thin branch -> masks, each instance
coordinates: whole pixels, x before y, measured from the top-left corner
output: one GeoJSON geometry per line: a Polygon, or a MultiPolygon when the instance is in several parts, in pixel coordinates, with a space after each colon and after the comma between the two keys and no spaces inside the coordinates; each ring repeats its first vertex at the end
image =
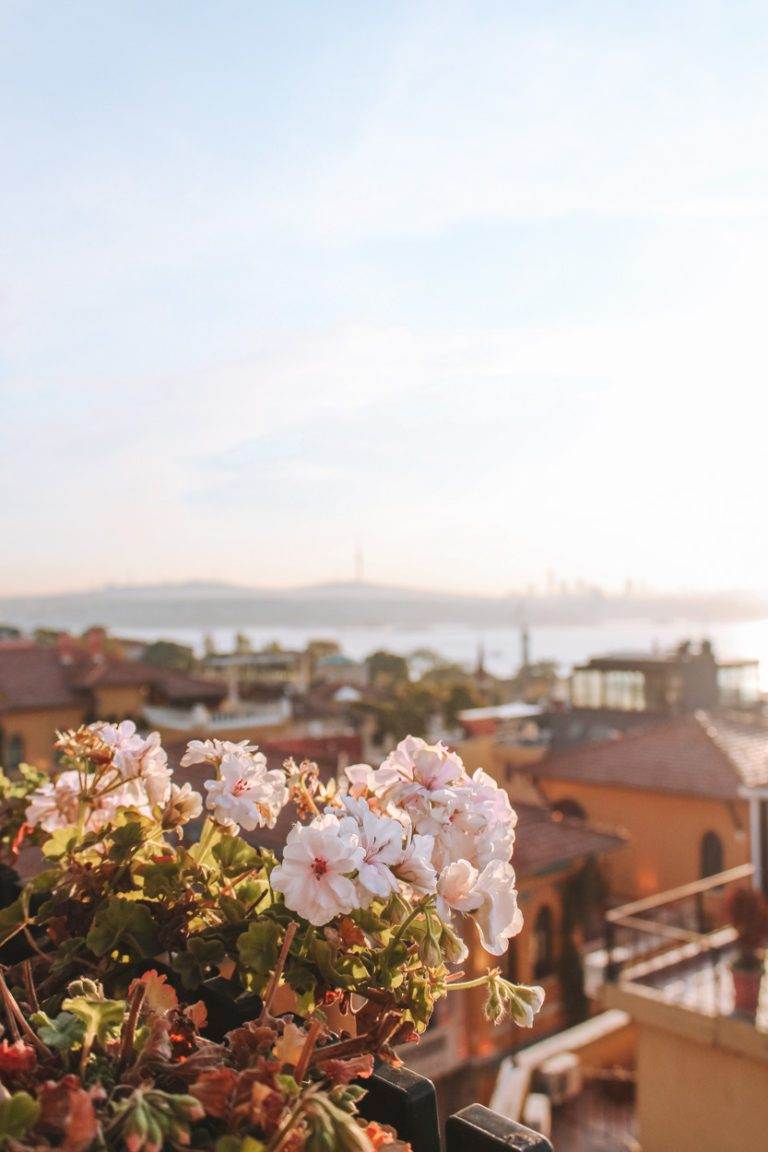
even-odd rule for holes
{"type": "Polygon", "coordinates": [[[262,1008],[258,1021],[262,1024],[270,1010],[280,982],[290,947],[298,930],[298,923],[294,921],[287,926],[278,959],[264,995],[262,1008]]]}
{"type": "Polygon", "coordinates": [[[23,978],[31,1009],[36,1012],[40,1012],[40,1007],[33,978],[31,964],[29,960],[25,960],[22,967],[23,978]]]}
{"type": "Polygon", "coordinates": [[[129,1010],[121,1031],[118,1066],[120,1070],[124,1069],[132,1052],[135,1030],[141,1008],[146,992],[146,985],[138,982],[131,997],[129,1010]]]}
{"type": "Polygon", "coordinates": [[[294,1078],[299,1084],[303,1081],[319,1036],[323,1026],[320,1020],[314,1019],[310,1024],[307,1036],[297,1063],[294,1070],[294,1078]]]}
{"type": "Polygon", "coordinates": [[[37,1035],[27,1021],[13,995],[8,987],[3,974],[0,972],[0,993],[2,997],[11,1029],[16,1040],[20,1040],[19,1026],[25,1036],[46,1058],[52,1055],[50,1050],[37,1035]]]}

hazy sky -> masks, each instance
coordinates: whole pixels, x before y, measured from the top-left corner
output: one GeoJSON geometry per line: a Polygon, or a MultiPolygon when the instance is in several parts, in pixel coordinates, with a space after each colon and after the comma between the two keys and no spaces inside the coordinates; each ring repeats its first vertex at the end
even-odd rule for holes
{"type": "Polygon", "coordinates": [[[1,592],[41,591],[119,581],[214,577],[267,585],[349,576],[359,540],[369,578],[494,592],[542,579],[546,569],[617,585],[629,574],[663,587],[768,586],[766,527],[768,180],[768,8],[765,3],[522,3],[277,2],[0,0],[0,388],[1,592]]]}

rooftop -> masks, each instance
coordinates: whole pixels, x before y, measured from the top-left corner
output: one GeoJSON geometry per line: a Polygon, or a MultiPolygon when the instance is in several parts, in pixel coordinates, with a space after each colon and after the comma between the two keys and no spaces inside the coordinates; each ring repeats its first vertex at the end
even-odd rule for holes
{"type": "Polygon", "coordinates": [[[768,727],[765,722],[697,712],[640,730],[617,735],[613,739],[582,745],[551,753],[538,763],[527,766],[527,771],[537,779],[555,778],[602,785],[729,800],[737,798],[744,787],[754,787],[768,784],[768,727]]]}
{"type": "Polygon", "coordinates": [[[167,670],[135,660],[120,659],[98,652],[38,644],[33,641],[0,642],[0,710],[20,710],[29,708],[82,707],[88,693],[99,687],[131,686],[156,688],[169,703],[192,700],[210,702],[219,702],[226,695],[226,685],[221,682],[167,670]]]}
{"type": "Polygon", "coordinates": [[[516,872],[521,876],[531,876],[554,870],[559,866],[565,866],[576,860],[617,850],[626,843],[625,836],[613,830],[603,829],[579,820],[560,816],[547,808],[531,804],[516,803],[519,835],[515,843],[514,862],[516,872]]]}

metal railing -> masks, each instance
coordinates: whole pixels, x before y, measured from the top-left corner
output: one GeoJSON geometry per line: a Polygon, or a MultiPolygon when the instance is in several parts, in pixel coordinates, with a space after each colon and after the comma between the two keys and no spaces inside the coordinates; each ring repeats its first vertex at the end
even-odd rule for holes
{"type": "Polygon", "coordinates": [[[727,1011],[727,998],[723,980],[726,959],[737,937],[727,915],[726,898],[729,889],[749,883],[754,873],[753,864],[746,864],[644,899],[625,904],[608,912],[605,919],[606,977],[608,982],[632,982],[662,989],[666,999],[683,1002],[711,1015],[720,1015],[727,1011]]]}

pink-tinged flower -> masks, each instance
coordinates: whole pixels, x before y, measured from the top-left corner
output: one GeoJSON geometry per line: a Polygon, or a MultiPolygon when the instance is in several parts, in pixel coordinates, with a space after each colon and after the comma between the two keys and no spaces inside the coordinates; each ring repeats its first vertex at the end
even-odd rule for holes
{"type": "Polygon", "coordinates": [[[413,834],[406,845],[402,861],[392,869],[399,880],[409,885],[416,893],[425,895],[435,892],[437,879],[436,871],[432,861],[434,846],[434,837],[427,835],[413,834]]]}
{"type": "Polygon", "coordinates": [[[469,912],[479,907],[482,901],[482,895],[476,891],[479,874],[477,869],[465,858],[453,862],[445,867],[440,873],[437,880],[437,910],[443,920],[451,920],[451,911],[469,912]]]}
{"type": "Polygon", "coordinates": [[[478,878],[476,889],[482,896],[482,903],[473,913],[484,949],[494,955],[501,955],[506,952],[509,940],[521,932],[523,924],[523,915],[518,905],[514,870],[509,863],[497,860],[488,863],[478,878]]]}
{"type": "Polygon", "coordinates": [[[168,766],[167,755],[161,744],[159,733],[153,732],[144,737],[137,733],[135,724],[131,721],[124,721],[117,725],[97,724],[92,726],[104,743],[113,750],[112,763],[124,781],[133,785],[126,792],[127,804],[140,810],[149,809],[166,801],[170,792],[171,772],[168,766]]]}
{"type": "Polygon", "coordinates": [[[441,870],[453,861],[465,858],[481,871],[492,860],[508,861],[512,855],[517,817],[510,804],[507,793],[482,769],[478,769],[472,777],[468,777],[451,790],[451,797],[445,808],[446,820],[438,827],[433,860],[437,869],[441,870]]]}
{"type": "Polygon", "coordinates": [[[257,751],[258,746],[250,744],[246,739],[240,742],[214,740],[193,740],[188,742],[186,750],[180,762],[180,767],[186,767],[201,763],[218,764],[225,755],[242,757],[247,759],[257,751]]]}
{"type": "Polygon", "coordinates": [[[76,825],[80,816],[81,805],[85,819],[84,828],[88,831],[98,830],[108,822],[116,806],[113,794],[102,798],[93,791],[95,775],[82,776],[75,769],[62,772],[55,780],[49,780],[41,785],[31,794],[25,815],[27,824],[40,827],[49,834],[57,829],[76,825]]]}
{"type": "Polygon", "coordinates": [[[372,811],[365,800],[346,797],[343,802],[345,815],[340,813],[342,833],[356,835],[363,850],[363,859],[359,866],[357,879],[362,904],[366,905],[375,897],[386,898],[398,889],[398,882],[391,869],[404,860],[403,842],[404,834],[403,826],[399,821],[372,811]]]}
{"type": "Polygon", "coordinates": [[[416,831],[422,834],[435,834],[440,826],[447,818],[453,788],[468,777],[461,759],[441,743],[430,745],[420,738],[408,736],[389,755],[375,774],[375,791],[384,801],[406,809],[416,831]]]}
{"type": "Polygon", "coordinates": [[[208,794],[205,805],[218,823],[235,829],[239,826],[248,831],[261,827],[273,828],[281,810],[288,801],[289,793],[283,772],[276,770],[268,770],[265,756],[261,753],[246,753],[241,749],[237,752],[225,752],[220,763],[218,779],[203,782],[208,794]]]}
{"type": "Polygon", "coordinates": [[[173,828],[179,829],[190,821],[200,816],[203,806],[203,797],[186,782],[180,787],[172,782],[169,796],[162,814],[163,827],[168,829],[173,828]]]}
{"type": "Polygon", "coordinates": [[[518,934],[523,926],[523,916],[518,906],[514,871],[510,864],[502,861],[492,861],[480,872],[467,860],[459,860],[447,866],[439,875],[437,885],[437,908],[441,917],[448,921],[452,911],[471,914],[477,925],[483,949],[494,955],[500,955],[507,951],[509,939],[518,934]]]}
{"type": "Polygon", "coordinates": [[[348,914],[361,904],[352,876],[363,862],[364,852],[357,835],[342,829],[342,822],[331,812],[317,817],[308,825],[295,824],[288,836],[281,863],[271,872],[270,881],[273,890],[282,893],[287,907],[315,926],[322,926],[341,914],[348,914]]]}
{"type": "Polygon", "coordinates": [[[353,765],[349,765],[343,770],[349,783],[349,791],[352,798],[364,797],[375,792],[376,788],[376,774],[371,766],[367,764],[362,763],[353,765]]]}

